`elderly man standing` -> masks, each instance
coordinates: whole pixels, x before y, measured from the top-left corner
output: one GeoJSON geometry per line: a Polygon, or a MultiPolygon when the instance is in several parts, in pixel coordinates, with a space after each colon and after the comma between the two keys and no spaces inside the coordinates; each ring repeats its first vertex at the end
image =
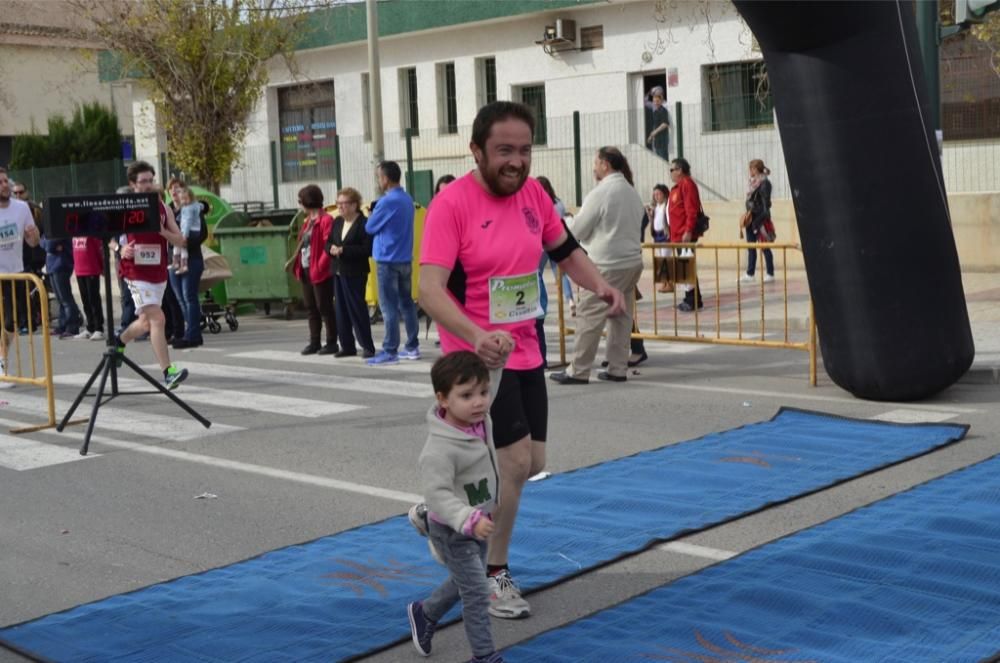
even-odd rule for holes
{"type": "Polygon", "coordinates": [[[607,283],[625,294],[625,309],[623,315],[608,318],[606,301],[589,292],[582,293],[577,309],[577,327],[573,360],[565,372],[552,373],[549,378],[561,384],[587,384],[606,322],[608,326],[606,353],[608,363],[607,370],[598,373],[598,379],[619,382],[626,382],[636,286],[643,270],[641,250],[641,224],[644,212],[643,202],[633,186],[632,174],[627,160],[616,147],[604,147],[599,150],[594,163],[594,173],[599,185],[588,194],[573,224],[573,232],[607,283]]]}

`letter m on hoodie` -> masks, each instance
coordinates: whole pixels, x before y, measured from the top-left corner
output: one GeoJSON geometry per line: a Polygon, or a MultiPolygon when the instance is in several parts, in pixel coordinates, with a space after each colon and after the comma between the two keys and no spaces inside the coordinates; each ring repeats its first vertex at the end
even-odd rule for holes
{"type": "Polygon", "coordinates": [[[471,483],[464,485],[470,506],[475,506],[489,501],[491,498],[489,491],[487,478],[483,478],[477,486],[471,483]]]}

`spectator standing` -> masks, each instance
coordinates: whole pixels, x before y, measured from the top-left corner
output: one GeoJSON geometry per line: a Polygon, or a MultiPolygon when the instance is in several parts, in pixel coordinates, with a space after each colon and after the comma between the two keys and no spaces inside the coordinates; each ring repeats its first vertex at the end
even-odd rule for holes
{"type": "Polygon", "coordinates": [[[599,150],[594,162],[594,174],[599,183],[586,197],[573,225],[574,233],[605,281],[625,295],[624,313],[608,319],[608,304],[593,293],[582,293],[578,307],[573,360],[564,372],[551,373],[550,378],[562,384],[586,384],[606,325],[608,329],[606,348],[608,365],[606,371],[599,372],[597,378],[621,383],[627,380],[627,365],[630,358],[630,339],[633,323],[636,287],[643,270],[641,247],[641,220],[644,214],[643,201],[633,186],[632,172],[627,160],[617,148],[607,146],[599,150]]]}
{"type": "MultiPolygon", "coordinates": [[[[699,237],[697,230],[697,219],[702,209],[698,187],[691,175],[691,168],[687,159],[680,158],[673,160],[670,170],[671,179],[674,183],[668,199],[668,206],[670,241],[674,243],[685,243],[696,242],[699,237]]],[[[696,303],[698,309],[704,308],[704,304],[697,278],[695,276],[695,286],[687,285],[684,300],[677,306],[678,310],[685,312],[695,311],[696,303]]],[[[685,250],[678,250],[678,256],[682,256],[685,250]]]]}
{"type": "Polygon", "coordinates": [[[199,283],[204,270],[204,262],[201,250],[202,239],[206,236],[206,230],[203,205],[195,197],[192,191],[181,182],[175,188],[178,197],[175,202],[180,206],[180,230],[186,241],[185,247],[175,247],[174,252],[175,265],[179,261],[181,265],[174,269],[170,279],[181,310],[184,323],[183,334],[176,328],[173,343],[175,349],[197,347],[203,344],[201,329],[201,311],[199,297],[199,283]]]}
{"type": "Polygon", "coordinates": [[[72,242],[74,269],[86,319],[86,332],[91,340],[100,341],[106,339],[103,330],[105,321],[100,290],[103,271],[104,248],[101,239],[94,237],[75,237],[72,242]]]}
{"type": "MultiPolygon", "coordinates": [[[[745,229],[747,242],[773,242],[775,238],[774,228],[770,213],[772,185],[768,177],[771,172],[759,158],[749,162],[749,178],[745,206],[746,210],[751,213],[750,223],[745,229]]],[[[757,250],[749,248],[746,274],[741,276],[741,281],[753,283],[757,260],[757,250]]],[[[772,249],[763,249],[766,271],[763,279],[765,283],[774,281],[774,265],[772,249]]]]}
{"type": "Polygon", "coordinates": [[[365,288],[370,270],[369,261],[372,250],[372,239],[365,229],[366,217],[360,212],[362,200],[360,194],[356,189],[348,187],[339,191],[337,195],[338,218],[334,219],[326,246],[334,281],[334,301],[337,332],[340,347],[334,357],[357,356],[357,344],[361,345],[363,359],[368,359],[376,355],[365,294],[365,288]]]}
{"type": "Polygon", "coordinates": [[[56,327],[52,333],[60,338],[71,338],[88,339],[90,335],[87,330],[80,331],[81,315],[72,291],[71,283],[74,267],[73,239],[54,240],[45,238],[41,242],[46,254],[45,268],[59,305],[59,314],[56,327]]]}
{"type": "Polygon", "coordinates": [[[664,96],[660,93],[654,92],[652,96],[652,103],[651,122],[652,128],[647,138],[647,142],[652,150],[661,158],[665,160],[669,159],[669,134],[671,126],[669,112],[664,105],[664,96]]]}
{"type": "Polygon", "coordinates": [[[333,298],[333,280],[330,263],[330,255],[325,248],[332,229],[333,219],[324,209],[324,198],[322,190],[314,183],[300,189],[298,196],[299,203],[306,215],[299,232],[299,247],[286,266],[292,268],[295,276],[302,284],[303,300],[308,313],[309,333],[310,337],[308,345],[300,352],[304,355],[334,355],[339,349],[336,339],[336,323],[333,298]],[[326,344],[321,346],[321,334],[325,326],[326,344]]]}
{"type": "Polygon", "coordinates": [[[401,169],[395,161],[384,161],[377,167],[376,174],[383,194],[365,225],[366,232],[373,237],[373,256],[376,263],[379,301],[385,325],[385,334],[381,351],[366,362],[372,366],[398,363],[400,358],[412,360],[420,359],[419,332],[416,307],[412,298],[412,274],[414,227],[414,200],[400,187],[401,169]],[[401,314],[407,337],[404,348],[400,351],[399,320],[401,314]]]}

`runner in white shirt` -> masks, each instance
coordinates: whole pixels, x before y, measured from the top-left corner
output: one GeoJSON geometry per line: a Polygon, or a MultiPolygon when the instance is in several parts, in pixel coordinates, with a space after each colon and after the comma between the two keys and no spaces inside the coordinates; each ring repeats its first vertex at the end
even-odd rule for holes
{"type": "MultiPolygon", "coordinates": [[[[23,201],[11,198],[11,183],[6,170],[0,167],[0,274],[18,274],[23,272],[23,243],[27,242],[32,247],[38,246],[40,239],[39,233],[29,206],[23,201]]],[[[0,375],[7,375],[7,353],[11,338],[11,333],[15,331],[14,319],[16,306],[16,298],[14,282],[4,281],[1,290],[3,324],[0,328],[0,375]]],[[[0,381],[0,388],[13,388],[13,383],[0,381]]],[[[26,283],[17,283],[16,291],[26,288],[26,283]]]]}

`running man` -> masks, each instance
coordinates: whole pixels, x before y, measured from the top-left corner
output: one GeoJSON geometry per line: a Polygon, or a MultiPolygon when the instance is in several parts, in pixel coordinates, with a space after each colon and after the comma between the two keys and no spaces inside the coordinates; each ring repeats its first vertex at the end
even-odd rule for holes
{"type": "MultiPolygon", "coordinates": [[[[143,233],[126,235],[126,242],[118,247],[121,256],[120,269],[133,300],[138,317],[117,337],[116,344],[119,353],[124,354],[126,345],[138,336],[148,333],[152,348],[162,371],[165,386],[174,390],[188,375],[187,369],[180,369],[170,361],[165,329],[165,318],[161,305],[168,278],[167,266],[170,262],[169,243],[179,247],[185,246],[186,242],[175,222],[172,211],[159,201],[160,229],[159,233],[143,233]]],[[[127,178],[132,191],[139,193],[155,193],[155,171],[149,163],[137,160],[127,168],[127,178]]]]}
{"type": "Polygon", "coordinates": [[[421,249],[420,304],[439,326],[442,350],[447,353],[462,349],[475,351],[490,368],[504,367],[496,399],[491,406],[494,436],[504,487],[495,517],[497,526],[489,541],[488,574],[492,594],[490,614],[504,619],[529,616],[531,607],[521,596],[508,568],[508,552],[522,490],[528,478],[544,469],[547,428],[547,392],[534,320],[541,312],[538,267],[543,250],[567,272],[574,282],[596,294],[609,305],[608,315],[620,315],[625,308],[622,293],[608,285],[556,214],[550,198],[536,180],[529,178],[535,121],[526,105],[496,101],[480,109],[474,122],[470,148],[478,167],[452,183],[435,198],[426,217],[421,249]]]}

